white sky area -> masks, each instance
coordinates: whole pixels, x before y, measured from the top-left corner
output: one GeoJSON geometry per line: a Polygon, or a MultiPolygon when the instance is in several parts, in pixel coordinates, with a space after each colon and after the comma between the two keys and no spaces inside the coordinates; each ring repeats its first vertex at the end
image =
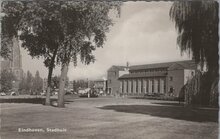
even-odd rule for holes
{"type": "MultiPolygon", "coordinates": [[[[114,18],[114,24],[107,35],[107,40],[103,48],[99,48],[94,52],[96,59],[95,63],[91,63],[90,65],[84,65],[79,63],[77,67],[74,67],[72,63],[69,68],[68,74],[69,80],[84,79],[101,79],[107,74],[107,70],[113,65],[126,65],[126,62],[129,62],[129,65],[148,64],[153,63],[183,60],[189,59],[188,55],[180,56],[180,50],[176,43],[177,33],[175,29],[174,23],[170,19],[169,12],[172,2],[124,2],[121,8],[121,14],[120,18],[114,18]]],[[[25,50],[22,49],[22,56],[23,68],[25,72],[28,70],[32,72],[33,76],[37,70],[39,70],[41,77],[47,77],[48,72],[43,63],[43,59],[32,59],[25,50]]],[[[59,66],[54,71],[54,75],[59,75],[61,71],[59,66]]]]}

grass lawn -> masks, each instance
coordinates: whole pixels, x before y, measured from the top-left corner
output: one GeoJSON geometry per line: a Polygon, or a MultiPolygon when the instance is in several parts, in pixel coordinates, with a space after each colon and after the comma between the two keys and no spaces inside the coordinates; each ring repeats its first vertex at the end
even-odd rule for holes
{"type": "Polygon", "coordinates": [[[140,99],[114,98],[75,98],[73,99],[69,98],[66,105],[66,108],[60,108],[48,106],[44,106],[40,104],[20,103],[1,103],[1,139],[79,139],[136,139],[218,139],[218,110],[214,109],[207,109],[199,108],[187,109],[175,102],[140,99]],[[41,129],[41,132],[18,132],[19,128],[41,129]],[[55,129],[60,129],[60,132],[48,132],[46,128],[55,129]]]}

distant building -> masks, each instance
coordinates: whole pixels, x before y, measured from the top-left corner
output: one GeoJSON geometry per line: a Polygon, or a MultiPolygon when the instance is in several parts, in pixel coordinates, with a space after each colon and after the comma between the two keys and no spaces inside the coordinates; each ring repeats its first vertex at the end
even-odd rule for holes
{"type": "Polygon", "coordinates": [[[125,74],[126,74],[130,73],[128,71],[128,67],[126,66],[112,66],[112,67],[108,69],[107,74],[107,94],[112,95],[117,95],[115,94],[119,93],[120,89],[120,81],[117,79],[121,76],[125,74]]]}
{"type": "Polygon", "coordinates": [[[95,80],[93,81],[94,87],[93,85],[94,89],[98,92],[96,93],[102,93],[100,92],[105,93],[106,93],[107,87],[106,89],[107,85],[107,81],[102,79],[103,80],[95,80]]]}
{"type": "Polygon", "coordinates": [[[188,61],[177,61],[173,62],[161,63],[142,65],[130,66],[129,69],[129,73],[124,75],[120,76],[118,81],[114,80],[114,81],[115,82],[111,84],[117,84],[119,81],[119,93],[125,94],[128,95],[141,95],[146,94],[157,93],[161,94],[168,95],[178,96],[180,91],[180,90],[187,81],[195,75],[195,70],[196,72],[197,67],[194,61],[190,60],[186,60],[188,61]]]}
{"type": "Polygon", "coordinates": [[[0,59],[1,65],[0,63],[1,69],[1,71],[0,72],[4,70],[8,70],[12,72],[16,78],[15,82],[14,80],[13,83],[13,88],[16,92],[18,90],[19,84],[23,76],[22,63],[22,56],[20,51],[19,40],[17,38],[13,38],[11,42],[10,44],[9,42],[8,48],[11,48],[11,52],[9,58],[7,59],[2,58],[0,59]]]}

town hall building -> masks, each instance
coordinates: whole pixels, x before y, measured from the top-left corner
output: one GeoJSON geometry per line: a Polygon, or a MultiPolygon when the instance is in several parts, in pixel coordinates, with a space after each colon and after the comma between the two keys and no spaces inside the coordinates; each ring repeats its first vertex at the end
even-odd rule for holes
{"type": "MultiPolygon", "coordinates": [[[[125,95],[137,96],[139,95],[152,94],[156,93],[157,94],[167,95],[178,96],[181,89],[187,82],[188,80],[194,76],[196,71],[197,67],[194,61],[192,60],[188,60],[184,61],[178,61],[172,62],[160,63],[141,65],[130,66],[127,74],[124,74],[120,76],[118,76],[118,79],[116,83],[118,82],[118,93],[125,95]]],[[[116,85],[115,86],[114,90],[117,90],[116,85]]],[[[111,84],[113,84],[112,81],[111,84]]]]}

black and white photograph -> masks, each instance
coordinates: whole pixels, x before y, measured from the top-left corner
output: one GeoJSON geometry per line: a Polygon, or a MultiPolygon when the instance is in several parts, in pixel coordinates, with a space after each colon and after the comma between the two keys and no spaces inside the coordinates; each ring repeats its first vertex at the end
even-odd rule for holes
{"type": "Polygon", "coordinates": [[[68,0],[1,0],[0,19],[0,122],[0,139],[128,139],[219,139],[219,133],[219,54],[219,32],[219,4],[217,0],[164,1],[149,0],[143,1],[84,0],[80,1],[68,0]]]}

